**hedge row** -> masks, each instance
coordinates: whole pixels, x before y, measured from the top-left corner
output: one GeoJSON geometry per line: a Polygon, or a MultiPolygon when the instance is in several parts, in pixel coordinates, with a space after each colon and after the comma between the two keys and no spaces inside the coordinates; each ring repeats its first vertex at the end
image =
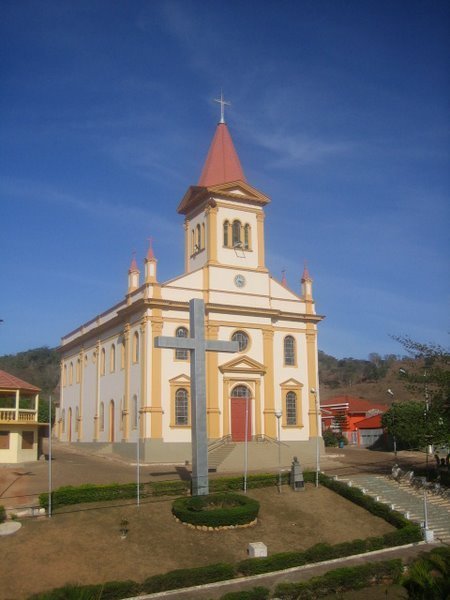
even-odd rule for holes
{"type": "Polygon", "coordinates": [[[381,582],[387,579],[393,582],[398,582],[401,576],[403,568],[401,559],[393,560],[367,564],[351,567],[340,568],[329,572],[322,576],[313,578],[305,582],[277,584],[275,591],[275,596],[281,600],[299,600],[327,596],[336,595],[349,590],[361,589],[381,582]]]}
{"type": "MultiPolygon", "coordinates": [[[[86,484],[79,486],[67,486],[56,489],[52,493],[52,508],[55,509],[62,506],[82,503],[99,502],[122,499],[131,499],[136,497],[136,491],[137,487],[135,483],[129,484],[114,484],[102,485],[86,484]]],[[[190,486],[189,482],[176,480],[170,481],[155,482],[140,484],[140,497],[178,496],[188,494],[190,486]]],[[[236,491],[243,489],[243,477],[227,477],[210,480],[209,484],[210,492],[236,491]]],[[[274,486],[278,485],[278,474],[258,474],[247,476],[247,489],[274,486]]],[[[39,496],[40,506],[48,510],[48,499],[49,495],[46,491],[39,496]]],[[[289,480],[289,473],[282,473],[282,483],[286,484],[289,480]]],[[[313,481],[315,473],[309,474],[305,473],[305,480],[313,481]]]]}
{"type": "Polygon", "coordinates": [[[172,507],[172,512],[180,521],[198,526],[219,527],[223,526],[248,524],[256,519],[260,508],[259,502],[245,495],[225,492],[202,496],[179,498],[174,501],[172,507]]]}
{"type": "Polygon", "coordinates": [[[119,600],[123,598],[166,591],[168,590],[205,584],[234,578],[235,574],[233,566],[225,563],[220,563],[197,568],[175,570],[162,575],[156,575],[148,578],[142,583],[138,583],[131,580],[107,582],[103,584],[83,586],[73,586],[69,585],[46,592],[33,595],[28,600],[119,600]]]}

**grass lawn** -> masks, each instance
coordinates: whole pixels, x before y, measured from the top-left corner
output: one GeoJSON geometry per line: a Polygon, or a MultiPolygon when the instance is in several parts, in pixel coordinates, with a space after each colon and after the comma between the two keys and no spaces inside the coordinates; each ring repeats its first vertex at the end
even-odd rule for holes
{"type": "Polygon", "coordinates": [[[133,504],[84,505],[64,508],[54,514],[52,518],[32,519],[23,522],[23,526],[16,534],[0,538],[0,600],[22,600],[32,593],[61,586],[67,583],[85,584],[128,579],[140,581],[149,576],[179,568],[198,566],[219,562],[235,563],[246,558],[247,545],[251,542],[262,541],[267,545],[269,554],[285,551],[305,549],[319,542],[335,543],[384,534],[395,529],[383,520],[374,516],[324,487],[317,488],[308,484],[304,492],[294,492],[285,485],[279,495],[276,488],[264,488],[249,490],[248,494],[262,503],[257,525],[249,528],[216,532],[195,531],[175,522],[171,514],[172,499],[158,499],[146,502],[137,507],[133,504]],[[123,518],[128,521],[129,533],[125,540],[120,537],[120,523],[123,518]]]}

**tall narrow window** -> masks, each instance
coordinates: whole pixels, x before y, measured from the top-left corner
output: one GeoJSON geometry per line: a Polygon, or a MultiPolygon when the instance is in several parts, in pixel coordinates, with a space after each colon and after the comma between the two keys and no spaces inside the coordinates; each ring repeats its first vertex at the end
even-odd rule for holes
{"type": "Polygon", "coordinates": [[[67,365],[64,365],[63,372],[63,386],[66,386],[67,384],[67,365]]]}
{"type": "Polygon", "coordinates": [[[286,395],[286,425],[297,425],[297,397],[295,392],[289,391],[286,395]]]}
{"type": "Polygon", "coordinates": [[[200,251],[202,247],[201,230],[201,228],[200,224],[197,224],[196,229],[196,233],[195,252],[196,252],[200,251]]]}
{"type": "Polygon", "coordinates": [[[125,368],[125,341],[122,337],[122,340],[120,344],[120,368],[123,369],[125,368]]]}
{"type": "Polygon", "coordinates": [[[234,220],[232,226],[232,243],[233,247],[242,245],[241,244],[241,225],[240,221],[236,220],[234,220]]]}
{"type": "Polygon", "coordinates": [[[63,409],[62,412],[62,433],[65,433],[65,427],[66,423],[65,414],[65,409],[63,409]]]}
{"type": "Polygon", "coordinates": [[[133,396],[132,405],[132,425],[133,429],[137,429],[138,425],[138,400],[136,395],[133,396]]]}
{"type": "MultiPolygon", "coordinates": [[[[176,350],[175,351],[175,358],[178,360],[188,360],[188,350],[182,349],[178,349],[176,350]]],[[[188,330],[184,327],[179,327],[176,331],[176,337],[181,338],[187,338],[188,336],[188,330]]]]}
{"type": "Polygon", "coordinates": [[[189,410],[188,394],[187,389],[181,388],[176,391],[175,398],[175,424],[179,426],[184,426],[189,424],[189,419],[188,408],[189,410]]]}
{"type": "Polygon", "coordinates": [[[105,367],[106,357],[106,353],[104,348],[102,348],[100,358],[100,375],[103,376],[105,375],[105,367]]]}
{"type": "Polygon", "coordinates": [[[229,245],[229,225],[230,225],[228,220],[226,220],[223,225],[223,245],[224,247],[228,247],[229,245]]]}
{"type": "Polygon", "coordinates": [[[191,231],[191,254],[194,254],[195,252],[195,232],[193,228],[191,231]]]}
{"type": "Polygon", "coordinates": [[[116,349],[114,344],[112,344],[110,350],[110,372],[114,372],[116,367],[116,349]]]}
{"type": "Polygon", "coordinates": [[[105,421],[104,403],[102,402],[100,403],[99,416],[99,427],[100,431],[104,431],[105,421]]]}
{"type": "Polygon", "coordinates": [[[295,366],[296,362],[295,357],[295,339],[291,336],[286,336],[284,339],[284,362],[286,366],[295,366]]]}
{"type": "Polygon", "coordinates": [[[71,361],[69,368],[69,385],[72,385],[73,381],[73,364],[71,361]]]}
{"type": "Polygon", "coordinates": [[[204,222],[203,224],[202,222],[202,233],[201,231],[202,239],[202,244],[201,246],[203,250],[206,246],[205,225],[204,222]]]}
{"type": "Polygon", "coordinates": [[[250,225],[248,224],[246,224],[244,228],[244,248],[248,250],[249,249],[251,248],[250,231],[250,225]]]}
{"type": "Polygon", "coordinates": [[[135,332],[133,338],[133,362],[135,363],[139,362],[139,336],[138,332],[135,332]]]}

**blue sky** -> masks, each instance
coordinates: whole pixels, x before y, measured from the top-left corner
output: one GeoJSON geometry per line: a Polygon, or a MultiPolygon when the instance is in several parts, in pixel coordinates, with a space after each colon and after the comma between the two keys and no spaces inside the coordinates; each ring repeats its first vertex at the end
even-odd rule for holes
{"type": "Polygon", "coordinates": [[[450,4],[445,1],[292,0],[164,1],[0,0],[0,204],[1,236],[0,355],[43,345],[57,346],[61,336],[120,300],[126,291],[127,273],[133,249],[141,262],[152,235],[161,282],[183,272],[183,219],[175,210],[189,185],[196,184],[218,119],[220,107],[212,101],[222,90],[232,104],[226,119],[249,182],[272,198],[266,217],[266,251],[268,267],[277,278],[285,268],[289,285],[297,291],[305,258],[313,278],[317,312],[327,315],[319,334],[319,349],[339,357],[403,352],[390,335],[407,334],[417,340],[448,344],[449,255],[449,132],[448,128],[450,4]]]}

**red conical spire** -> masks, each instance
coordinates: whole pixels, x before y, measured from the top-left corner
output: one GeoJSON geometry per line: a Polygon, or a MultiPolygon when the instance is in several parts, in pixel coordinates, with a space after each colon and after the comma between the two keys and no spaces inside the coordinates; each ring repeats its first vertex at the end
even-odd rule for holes
{"type": "Polygon", "coordinates": [[[135,272],[139,272],[139,269],[136,260],[136,253],[137,252],[133,251],[133,257],[130,265],[129,272],[130,273],[135,272]]]}
{"type": "Polygon", "coordinates": [[[224,106],[229,103],[223,100],[223,96],[221,93],[221,100],[215,100],[221,104],[221,118],[219,122],[213,139],[199,180],[198,185],[206,187],[239,180],[246,182],[246,179],[231,137],[224,118],[224,106]]]}
{"type": "Polygon", "coordinates": [[[149,243],[149,247],[147,252],[146,259],[147,261],[154,260],[155,258],[152,245],[153,241],[152,237],[148,238],[149,243]]]}
{"type": "Polygon", "coordinates": [[[282,271],[282,277],[281,284],[285,287],[287,287],[287,284],[286,271],[284,268],[282,271]]]}
{"type": "Polygon", "coordinates": [[[304,268],[301,281],[303,282],[307,280],[312,281],[312,279],[309,273],[309,272],[306,260],[304,264],[304,268]]]}

